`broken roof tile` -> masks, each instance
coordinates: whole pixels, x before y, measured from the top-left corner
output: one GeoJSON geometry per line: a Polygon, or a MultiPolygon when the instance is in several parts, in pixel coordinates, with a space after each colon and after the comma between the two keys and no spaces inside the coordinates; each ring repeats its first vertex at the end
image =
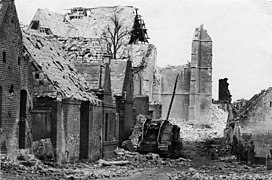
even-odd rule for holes
{"type": "Polygon", "coordinates": [[[75,73],[73,69],[69,64],[70,62],[64,58],[66,56],[64,51],[62,51],[57,42],[53,40],[48,38],[35,35],[24,32],[23,35],[23,39],[24,45],[28,52],[32,60],[40,66],[44,74],[44,78],[47,77],[49,82],[53,87],[49,85],[49,88],[39,88],[38,92],[38,96],[45,96],[56,97],[58,91],[62,96],[64,98],[73,98],[79,100],[94,102],[98,102],[99,101],[95,95],[91,92],[87,92],[90,88],[90,86],[83,77],[75,73]],[[44,45],[43,46],[36,47],[37,42],[44,45]]]}

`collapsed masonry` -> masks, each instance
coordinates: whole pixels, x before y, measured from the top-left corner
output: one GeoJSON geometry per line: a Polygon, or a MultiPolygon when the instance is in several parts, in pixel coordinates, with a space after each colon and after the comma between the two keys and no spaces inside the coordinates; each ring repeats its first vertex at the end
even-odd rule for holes
{"type": "Polygon", "coordinates": [[[148,114],[148,104],[149,100],[146,96],[151,96],[153,81],[153,73],[156,68],[156,49],[154,45],[148,44],[138,44],[138,42],[147,42],[147,34],[144,22],[138,14],[137,9],[130,6],[120,7],[122,6],[115,6],[113,7],[83,8],[73,8],[70,13],[63,15],[46,10],[38,9],[28,29],[32,33],[48,37],[54,41],[58,41],[67,54],[70,62],[76,69],[77,73],[81,74],[88,82],[91,86],[90,89],[95,92],[99,99],[105,94],[105,76],[110,74],[111,90],[109,93],[112,97],[120,118],[120,134],[121,140],[128,136],[135,122],[135,116],[141,113],[148,114]],[[114,24],[111,20],[116,16],[121,26],[120,33],[133,30],[121,39],[121,46],[117,53],[118,59],[112,59],[108,51],[108,45],[103,38],[103,33],[107,30],[114,29],[114,24]],[[147,111],[137,104],[147,102],[147,111]],[[110,72],[105,72],[105,63],[109,63],[110,72]],[[130,80],[128,73],[133,75],[133,81],[130,80]],[[49,33],[43,29],[47,27],[49,33]],[[128,44],[131,39],[133,44],[128,44]],[[140,101],[134,101],[134,97],[140,101]],[[131,67],[127,66],[131,63],[131,67]],[[128,72],[128,68],[132,69],[128,72]]]}

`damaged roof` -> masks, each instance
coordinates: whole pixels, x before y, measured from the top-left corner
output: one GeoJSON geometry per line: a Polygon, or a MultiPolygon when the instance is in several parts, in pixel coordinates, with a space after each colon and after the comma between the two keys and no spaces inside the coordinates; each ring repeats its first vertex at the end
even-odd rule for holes
{"type": "MultiPolygon", "coordinates": [[[[263,100],[265,99],[267,95],[271,94],[272,90],[272,87],[267,88],[269,89],[263,90],[259,93],[254,95],[250,100],[247,100],[245,104],[239,112],[239,117],[242,121],[246,119],[247,119],[248,115],[252,112],[255,111],[258,106],[262,101],[263,100]]],[[[264,105],[265,107],[265,104],[264,105]]]]}
{"type": "MultiPolygon", "coordinates": [[[[68,14],[64,15],[53,12],[46,9],[38,9],[30,24],[29,28],[32,29],[32,22],[34,21],[39,22],[40,27],[49,28],[53,34],[58,36],[65,37],[75,37],[96,38],[100,38],[104,30],[109,26],[113,26],[110,20],[115,10],[116,11],[119,19],[123,26],[124,30],[131,30],[133,26],[134,22],[135,15],[135,8],[130,6],[115,6],[111,7],[105,7],[89,8],[90,13],[82,18],[78,19],[70,19],[68,14]]],[[[125,40],[129,41],[130,37],[125,40]]]]}
{"type": "Polygon", "coordinates": [[[87,82],[83,77],[76,73],[76,71],[69,60],[67,60],[67,56],[57,42],[51,39],[28,33],[29,32],[23,32],[23,41],[25,49],[25,56],[29,57],[33,64],[39,72],[37,76],[37,71],[32,73],[35,80],[34,95],[39,96],[47,96],[55,98],[59,95],[63,98],[70,98],[78,100],[89,101],[95,104],[99,101],[96,96],[91,92],[87,92],[90,90],[90,86],[87,82]]]}

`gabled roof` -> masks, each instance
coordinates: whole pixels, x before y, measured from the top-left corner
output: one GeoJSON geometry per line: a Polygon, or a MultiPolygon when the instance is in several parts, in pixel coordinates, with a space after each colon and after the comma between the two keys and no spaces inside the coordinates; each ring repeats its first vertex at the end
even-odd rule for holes
{"type": "Polygon", "coordinates": [[[43,96],[56,97],[60,95],[63,98],[69,98],[97,103],[99,101],[95,95],[90,92],[86,92],[90,89],[89,85],[83,77],[76,73],[76,71],[72,65],[70,61],[66,60],[67,56],[57,42],[51,39],[44,37],[42,37],[24,32],[23,35],[23,41],[27,56],[29,56],[32,61],[36,67],[39,67],[41,72],[37,78],[34,73],[35,80],[34,95],[39,96],[43,96]]]}
{"type": "Polygon", "coordinates": [[[0,0],[0,28],[2,24],[6,14],[6,12],[10,4],[9,2],[5,2],[0,0]]]}

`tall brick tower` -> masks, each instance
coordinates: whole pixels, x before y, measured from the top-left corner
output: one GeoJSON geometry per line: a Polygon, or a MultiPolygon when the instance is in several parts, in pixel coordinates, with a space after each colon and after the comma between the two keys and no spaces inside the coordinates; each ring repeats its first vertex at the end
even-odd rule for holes
{"type": "Polygon", "coordinates": [[[198,28],[196,28],[192,44],[191,65],[190,91],[189,112],[189,121],[196,121],[200,123],[205,121],[206,119],[210,118],[210,110],[212,99],[212,41],[206,30],[203,28],[203,24],[198,28]]]}

